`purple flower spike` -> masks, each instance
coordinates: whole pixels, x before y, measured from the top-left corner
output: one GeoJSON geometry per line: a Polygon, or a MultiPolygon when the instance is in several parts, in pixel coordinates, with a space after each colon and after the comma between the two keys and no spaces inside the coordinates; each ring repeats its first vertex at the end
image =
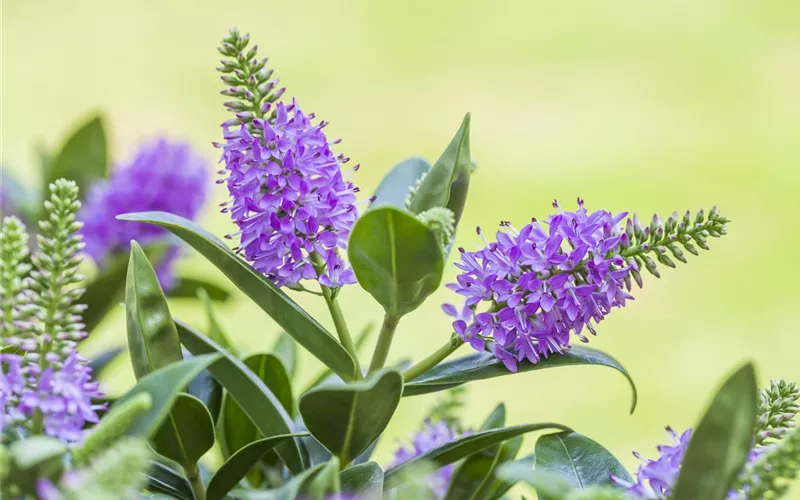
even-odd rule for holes
{"type": "Polygon", "coordinates": [[[351,229],[357,217],[356,204],[356,187],[344,179],[340,164],[348,160],[332,152],[330,143],[322,130],[324,124],[312,125],[313,115],[305,115],[294,102],[290,107],[277,103],[274,124],[259,118],[233,129],[223,125],[226,142],[222,145],[227,185],[232,201],[222,210],[229,213],[239,229],[237,233],[239,244],[236,249],[258,270],[280,286],[294,286],[303,280],[318,280],[323,286],[336,287],[357,282],[353,273],[337,252],[344,249],[351,229]],[[320,257],[317,262],[312,261],[314,253],[320,257]]]}
{"type": "MultiPolygon", "coordinates": [[[[423,429],[413,434],[410,446],[400,446],[396,452],[392,467],[396,466],[452,441],[458,437],[443,419],[435,423],[425,421],[423,429]]],[[[445,494],[454,469],[454,464],[450,464],[441,468],[427,478],[427,482],[432,492],[436,498],[443,498],[445,494]]]]}
{"type": "Polygon", "coordinates": [[[445,312],[454,317],[453,329],[476,350],[483,351],[488,347],[509,370],[516,371],[518,362],[525,360],[535,363],[553,353],[562,353],[570,344],[570,335],[574,332],[582,341],[588,342],[583,330],[595,333],[593,324],[602,320],[612,308],[624,306],[626,301],[634,298],[625,291],[629,273],[637,268],[636,262],[622,258],[621,253],[629,244],[621,222],[627,214],[613,214],[602,209],[589,214],[580,200],[578,210],[570,212],[560,210],[541,225],[536,219],[518,231],[505,221],[493,242],[484,239],[484,247],[472,253],[460,248],[461,261],[455,264],[461,271],[456,282],[447,286],[465,298],[461,311],[450,305],[445,305],[445,312]]]}
{"type": "MultiPolygon", "coordinates": [[[[165,230],[150,224],[116,220],[116,216],[124,213],[150,211],[164,211],[194,220],[199,214],[207,196],[209,177],[209,163],[185,143],[173,142],[163,138],[159,138],[144,144],[130,162],[115,167],[108,180],[93,186],[79,215],[84,224],[82,231],[86,245],[85,251],[102,267],[107,264],[110,256],[129,251],[131,239],[146,245],[162,239],[169,233],[165,230]]],[[[174,282],[173,267],[179,253],[176,246],[169,249],[156,270],[163,288],[169,289],[174,282]]]]}

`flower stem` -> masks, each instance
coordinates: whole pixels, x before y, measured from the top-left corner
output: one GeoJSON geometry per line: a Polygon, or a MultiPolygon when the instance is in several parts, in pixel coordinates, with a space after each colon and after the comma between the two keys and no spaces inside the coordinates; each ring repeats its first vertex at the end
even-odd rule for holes
{"type": "Polygon", "coordinates": [[[340,342],[353,359],[357,368],[355,376],[357,380],[361,378],[361,369],[356,348],[351,336],[342,311],[338,302],[331,289],[321,285],[322,292],[327,304],[337,332],[340,342]]]}
{"type": "Polygon", "coordinates": [[[191,470],[187,470],[187,477],[189,480],[192,491],[194,495],[195,500],[206,500],[206,491],[204,486],[197,466],[196,466],[191,470]]]}
{"type": "Polygon", "coordinates": [[[394,333],[399,322],[399,318],[386,313],[376,345],[370,365],[369,370],[370,374],[383,368],[386,362],[391,345],[394,333]]]}
{"type": "Polygon", "coordinates": [[[459,337],[454,335],[449,342],[441,347],[436,351],[421,361],[407,369],[403,374],[404,384],[418,377],[425,372],[433,368],[457,350],[465,342],[459,337]]]}

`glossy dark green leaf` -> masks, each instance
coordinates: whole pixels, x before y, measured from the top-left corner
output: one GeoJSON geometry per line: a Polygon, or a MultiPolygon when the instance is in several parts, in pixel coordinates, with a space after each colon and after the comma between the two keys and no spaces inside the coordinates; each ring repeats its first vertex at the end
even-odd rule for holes
{"type": "Polygon", "coordinates": [[[433,232],[412,215],[389,206],[385,206],[367,211],[354,225],[348,245],[348,255],[359,284],[383,306],[388,316],[398,318],[419,307],[429,295],[435,291],[441,283],[443,267],[443,255],[433,232]]]}
{"type": "Polygon", "coordinates": [[[452,463],[497,444],[530,432],[547,429],[555,429],[567,431],[571,429],[560,424],[554,423],[536,423],[486,430],[462,436],[454,440],[389,469],[385,473],[385,490],[393,488],[398,477],[402,476],[403,471],[420,463],[430,462],[436,468],[452,463]]]}
{"type": "Polygon", "coordinates": [[[60,178],[74,180],[80,189],[81,197],[85,197],[89,186],[95,181],[106,177],[108,170],[108,156],[105,129],[102,118],[98,115],[93,117],[79,127],[65,142],[59,152],[50,162],[45,173],[44,184],[45,193],[49,184],[60,178]]]}
{"type": "Polygon", "coordinates": [[[91,370],[93,378],[97,378],[105,368],[125,350],[122,346],[104,351],[98,355],[94,356],[89,362],[89,366],[91,370]]]}
{"type": "Polygon", "coordinates": [[[151,461],[151,467],[145,475],[147,481],[146,487],[149,491],[162,493],[181,500],[194,500],[194,496],[190,484],[184,475],[165,465],[155,461],[151,461]]]}
{"type": "Polygon", "coordinates": [[[128,344],[135,376],[139,379],[153,371],[182,359],[180,343],[166,300],[154,270],[138,242],[132,241],[126,284],[126,309],[128,344]]]}
{"type": "Polygon", "coordinates": [[[197,296],[203,306],[205,311],[207,324],[205,332],[208,337],[232,354],[238,356],[237,349],[232,344],[218,321],[214,306],[208,294],[204,288],[197,289],[197,296]]]}
{"type": "MultiPolygon", "coordinates": [[[[280,360],[272,354],[254,354],[245,359],[244,363],[273,393],[282,406],[290,415],[294,410],[294,404],[291,386],[287,373],[280,360]]],[[[223,438],[225,451],[229,455],[249,444],[263,437],[263,435],[253,423],[245,412],[233,398],[227,396],[224,401],[223,438]]]]}
{"type": "Polygon", "coordinates": [[[725,499],[732,483],[746,462],[752,444],[757,414],[757,384],[753,365],[749,363],[740,368],[729,377],[716,394],[700,422],[693,432],[672,497],[675,500],[720,500],[725,499]]]}
{"type": "Polygon", "coordinates": [[[169,412],[179,392],[207,366],[220,359],[219,355],[211,354],[173,363],[142,377],[132,389],[117,401],[116,405],[142,392],[150,394],[152,401],[151,409],[137,418],[127,430],[125,435],[148,438],[152,436],[161,425],[169,412]]]}
{"type": "Polygon", "coordinates": [[[280,443],[286,440],[302,436],[302,434],[291,434],[287,435],[280,435],[262,439],[252,442],[237,451],[216,471],[208,485],[206,493],[207,500],[220,500],[243,479],[246,473],[255,465],[271,450],[280,443]]]}
{"type": "MultiPolygon", "coordinates": [[[[464,383],[515,374],[506,369],[490,352],[474,354],[441,363],[405,385],[404,390],[404,396],[411,396],[429,393],[448,389],[464,383]]],[[[534,364],[523,362],[518,364],[518,373],[565,366],[597,365],[612,368],[623,374],[630,384],[632,391],[632,401],[631,412],[635,409],[637,398],[637,393],[635,385],[627,370],[614,358],[598,350],[581,346],[575,346],[564,351],[564,355],[553,355],[534,364]]]]}
{"type": "Polygon", "coordinates": [[[431,168],[415,194],[411,199],[410,210],[414,213],[418,214],[435,207],[448,207],[454,214],[457,222],[459,221],[465,204],[468,189],[471,166],[469,133],[470,129],[470,114],[467,112],[459,129],[444,152],[431,168]]]}
{"type": "Polygon", "coordinates": [[[175,283],[167,294],[170,298],[177,299],[196,299],[199,290],[204,290],[211,301],[220,302],[224,302],[230,299],[231,295],[230,291],[212,282],[200,278],[183,276],[177,278],[175,283]]]}
{"type": "MultiPolygon", "coordinates": [[[[217,353],[221,355],[208,369],[238,404],[265,437],[292,433],[292,422],[291,417],[274,394],[259,377],[242,362],[200,333],[178,320],[176,324],[181,342],[195,356],[210,353],[217,353]]],[[[289,469],[295,473],[303,469],[303,462],[298,441],[292,440],[278,445],[276,451],[289,469]]]]}
{"type": "Polygon", "coordinates": [[[214,423],[211,415],[205,405],[198,399],[188,394],[180,393],[176,399],[168,416],[152,438],[154,449],[160,454],[184,466],[194,468],[202,456],[211,449],[215,441],[214,423]]]}
{"type": "MultiPolygon", "coordinates": [[[[214,422],[218,421],[221,410],[223,395],[223,390],[221,385],[208,370],[204,370],[190,382],[186,392],[200,400],[207,408],[214,422]]],[[[191,353],[184,350],[184,358],[187,359],[193,357],[191,353]]]]}
{"type": "Polygon", "coordinates": [[[297,360],[298,356],[297,351],[297,344],[291,336],[285,332],[282,332],[278,338],[272,350],[274,355],[278,357],[282,362],[290,379],[294,379],[297,368],[297,360]]]}
{"type": "Polygon", "coordinates": [[[338,341],[304,310],[263,275],[255,271],[252,267],[235,255],[217,238],[187,219],[163,212],[145,212],[118,216],[122,220],[146,222],[163,227],[182,239],[202,254],[269,315],[301,345],[345,380],[353,380],[356,370],[354,361],[338,341]]]}
{"type": "Polygon", "coordinates": [[[537,470],[551,473],[565,480],[574,488],[582,489],[594,485],[616,485],[610,478],[612,474],[617,477],[630,481],[633,481],[627,471],[612,454],[595,441],[583,435],[572,432],[547,434],[538,439],[535,448],[537,470]]]}
{"type": "Polygon", "coordinates": [[[299,409],[305,424],[311,434],[330,451],[338,457],[343,464],[348,464],[360,454],[382,433],[395,411],[402,393],[402,377],[398,371],[391,369],[385,369],[366,380],[339,386],[320,386],[309,391],[302,396],[299,403],[299,409]]]}
{"type": "Polygon", "coordinates": [[[346,469],[340,473],[341,490],[361,498],[381,498],[383,487],[383,470],[376,462],[367,462],[346,469]]]}
{"type": "Polygon", "coordinates": [[[421,157],[412,157],[404,160],[393,167],[380,183],[374,193],[374,199],[370,205],[371,208],[388,205],[405,210],[405,202],[411,188],[416,185],[417,181],[430,170],[431,164],[421,157]]]}
{"type": "MultiPolygon", "coordinates": [[[[444,498],[448,500],[462,500],[476,498],[480,498],[481,489],[491,481],[493,472],[497,465],[509,455],[513,453],[515,455],[521,444],[521,436],[491,447],[470,456],[456,467],[451,478],[449,486],[444,498]],[[508,449],[501,454],[501,449],[505,445],[508,449]]],[[[482,431],[505,426],[506,412],[505,405],[501,403],[492,412],[480,427],[482,431]]]]}

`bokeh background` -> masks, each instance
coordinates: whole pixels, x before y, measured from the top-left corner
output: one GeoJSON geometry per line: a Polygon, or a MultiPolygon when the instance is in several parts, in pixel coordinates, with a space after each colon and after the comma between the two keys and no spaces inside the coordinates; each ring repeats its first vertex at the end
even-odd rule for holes
{"type": "MultiPolygon", "coordinates": [[[[727,238],[711,241],[712,249],[675,270],[664,270],[661,281],[648,276],[635,301],[603,322],[591,344],[614,355],[630,370],[641,392],[636,413],[628,415],[630,393],[623,378],[612,370],[596,368],[559,369],[481,382],[471,386],[465,420],[476,426],[496,403],[506,401],[511,423],[558,420],[600,441],[634,469],[633,448],[651,457],[668,424],[682,430],[694,423],[721,377],[746,360],[755,360],[762,384],[774,376],[800,380],[799,268],[795,259],[800,235],[800,3],[794,0],[539,1],[527,0],[485,2],[457,0],[386,2],[373,0],[212,2],[199,0],[71,1],[7,0],[2,3],[2,163],[31,185],[37,181],[36,144],[54,149],[70,129],[94,111],[103,111],[110,127],[113,158],[126,159],[141,140],[159,132],[189,140],[215,162],[219,153],[211,147],[226,116],[216,71],[218,39],[233,25],[250,32],[293,97],[331,123],[328,134],[344,138],[340,150],[362,165],[355,182],[368,194],[394,163],[413,154],[436,160],[467,110],[473,112],[472,151],[479,164],[457,244],[470,247],[477,241],[473,227],[493,228],[503,218],[518,224],[549,214],[553,197],[570,207],[580,195],[590,208],[638,211],[642,216],[717,205],[732,221],[727,238]]],[[[391,358],[420,358],[447,340],[450,323],[438,307],[455,297],[444,288],[401,323],[391,358]]],[[[248,351],[264,350],[274,342],[279,328],[254,305],[241,296],[219,310],[224,327],[248,351]]],[[[377,456],[388,462],[396,439],[405,439],[417,428],[436,396],[404,399],[377,456]]],[[[341,294],[353,330],[380,318],[381,309],[364,293],[351,286],[341,294]]],[[[119,310],[88,344],[88,354],[125,341],[124,322],[119,310]]],[[[226,193],[217,189],[202,222],[219,236],[232,228],[216,208],[226,193]]],[[[120,392],[134,379],[126,359],[111,369],[110,389],[120,392]]],[[[194,255],[183,263],[185,271],[221,280],[221,274],[194,255]]],[[[196,324],[203,322],[199,308],[176,302],[173,313],[196,324]]],[[[301,303],[330,326],[322,300],[300,296],[301,303]]],[[[302,357],[301,381],[309,381],[321,367],[311,356],[302,357]]]]}

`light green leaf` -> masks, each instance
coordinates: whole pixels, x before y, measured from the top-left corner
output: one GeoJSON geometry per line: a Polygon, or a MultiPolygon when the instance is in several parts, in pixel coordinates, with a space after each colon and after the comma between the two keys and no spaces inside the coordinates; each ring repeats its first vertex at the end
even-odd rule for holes
{"type": "MultiPolygon", "coordinates": [[[[464,383],[504,376],[515,375],[506,369],[503,364],[490,353],[486,352],[470,355],[441,363],[405,385],[403,396],[411,396],[446,390],[464,383]]],[[[574,366],[593,365],[610,367],[623,374],[630,384],[632,391],[632,400],[631,413],[635,409],[637,398],[636,388],[632,379],[628,372],[616,359],[598,350],[581,346],[573,346],[561,355],[553,355],[534,364],[523,362],[518,364],[518,373],[522,373],[564,366],[574,366]]]]}
{"type": "Polygon", "coordinates": [[[431,165],[424,159],[420,157],[412,157],[404,160],[393,167],[380,183],[374,193],[374,199],[370,205],[370,208],[375,208],[386,205],[393,206],[400,209],[405,210],[405,202],[411,188],[416,185],[417,181],[431,169],[431,165]]]}
{"type": "MultiPolygon", "coordinates": [[[[209,339],[182,322],[177,321],[176,324],[181,342],[195,356],[210,353],[217,353],[221,356],[208,369],[226,390],[228,395],[233,398],[265,437],[292,433],[292,419],[276,396],[257,375],[243,363],[209,339]]],[[[276,451],[289,469],[295,473],[303,470],[303,460],[298,441],[292,440],[278,445],[276,451]]]]}
{"type": "Polygon", "coordinates": [[[219,355],[213,355],[198,356],[194,358],[173,363],[148,374],[141,378],[133,388],[116,402],[115,406],[140,393],[145,392],[151,396],[152,402],[151,409],[137,418],[127,431],[125,435],[147,438],[151,437],[161,425],[168,414],[179,392],[207,366],[221,358],[219,355]]]}
{"type": "Polygon", "coordinates": [[[126,308],[128,343],[135,376],[139,379],[153,371],[182,359],[179,339],[167,303],[153,268],[142,249],[137,242],[132,241],[126,284],[126,308]]]}
{"type": "Polygon", "coordinates": [[[360,285],[374,297],[384,308],[388,317],[399,318],[420,306],[428,296],[438,288],[442,280],[443,264],[443,255],[434,233],[412,215],[389,206],[385,206],[367,211],[356,223],[351,233],[348,249],[349,259],[360,285]]]}
{"type": "Polygon", "coordinates": [[[699,424],[694,431],[681,467],[681,471],[671,497],[675,500],[724,500],[732,483],[741,470],[745,463],[752,445],[757,414],[757,384],[753,365],[749,363],[740,368],[730,376],[716,394],[699,424]]]}
{"type": "Polygon", "coordinates": [[[338,341],[304,310],[263,275],[257,272],[248,264],[235,255],[217,238],[187,219],[175,215],[162,212],[145,212],[117,216],[122,220],[145,222],[163,227],[182,239],[202,254],[269,315],[301,345],[345,380],[353,380],[356,372],[355,362],[338,341]]]}
{"type": "Polygon", "coordinates": [[[44,184],[45,194],[49,184],[60,178],[73,180],[77,183],[82,197],[86,196],[89,187],[95,180],[107,178],[108,166],[108,156],[105,130],[102,117],[98,115],[93,117],[83,124],[68,138],[55,158],[49,163],[45,173],[44,184]]]}
{"type": "Polygon", "coordinates": [[[301,397],[299,407],[304,423],[312,435],[331,452],[339,457],[341,463],[348,464],[367,448],[382,433],[395,411],[402,393],[402,376],[395,369],[385,369],[366,380],[343,385],[321,386],[310,390],[301,397]]]}
{"type": "Polygon", "coordinates": [[[367,462],[346,469],[340,473],[341,490],[361,498],[381,498],[383,489],[383,470],[376,462],[367,462]]]}

